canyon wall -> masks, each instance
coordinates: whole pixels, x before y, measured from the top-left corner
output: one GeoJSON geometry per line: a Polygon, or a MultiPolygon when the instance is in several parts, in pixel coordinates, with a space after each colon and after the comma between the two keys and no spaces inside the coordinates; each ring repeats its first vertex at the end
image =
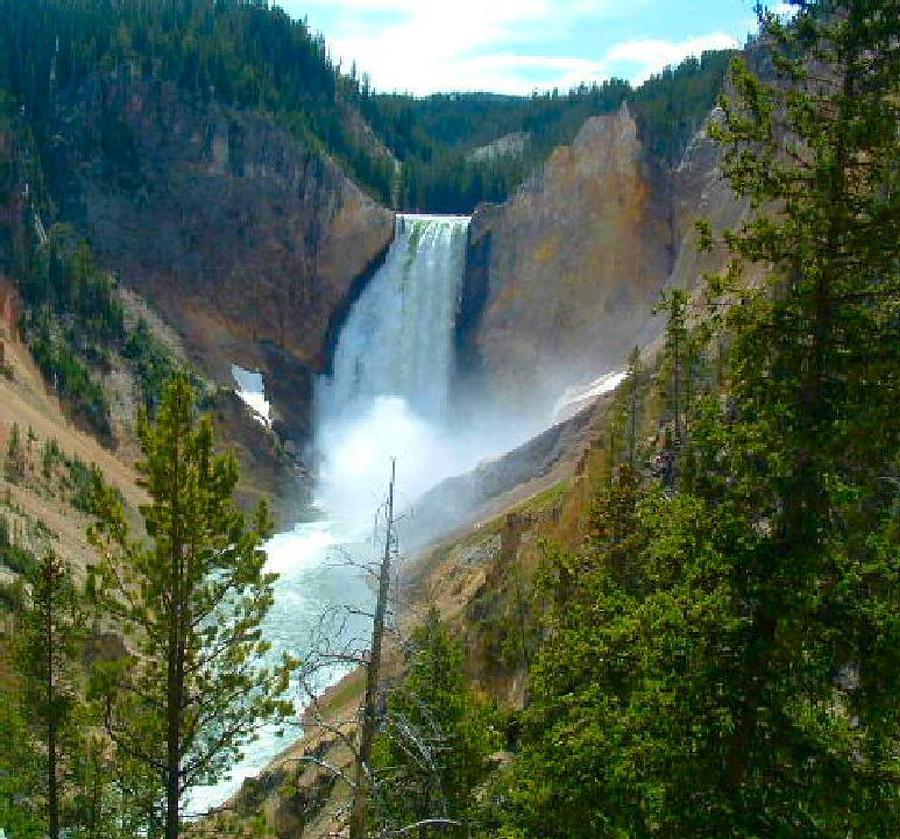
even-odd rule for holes
{"type": "Polygon", "coordinates": [[[661,291],[668,287],[696,288],[704,272],[721,269],[726,257],[722,251],[700,256],[696,249],[695,220],[707,216],[719,230],[737,223],[746,210],[721,176],[719,151],[703,129],[690,143],[679,165],[672,170],[649,158],[641,141],[638,124],[625,104],[617,113],[588,120],[571,146],[558,148],[544,166],[504,205],[479,207],[472,222],[458,338],[462,379],[473,378],[480,390],[523,412],[545,408],[567,387],[585,383],[605,372],[623,368],[631,348],[652,344],[665,326],[653,313],[661,291]]]}
{"type": "Polygon", "coordinates": [[[556,149],[545,166],[503,206],[479,208],[472,222],[469,265],[464,303],[463,358],[481,366],[481,372],[502,397],[522,409],[557,396],[564,387],[621,364],[668,274],[672,263],[672,232],[665,189],[644,161],[636,121],[625,105],[617,113],[588,120],[571,146],[556,149]]]}
{"type": "Polygon", "coordinates": [[[310,378],[324,366],[329,325],[351,295],[354,282],[384,251],[393,237],[393,215],[357,187],[330,158],[304,147],[269,115],[240,111],[186,97],[173,86],[133,76],[126,66],[104,77],[94,77],[60,104],[52,171],[60,218],[88,236],[105,265],[152,304],[179,331],[192,358],[211,375],[225,382],[231,362],[262,370],[281,430],[287,438],[301,441],[308,435],[310,378]]]}

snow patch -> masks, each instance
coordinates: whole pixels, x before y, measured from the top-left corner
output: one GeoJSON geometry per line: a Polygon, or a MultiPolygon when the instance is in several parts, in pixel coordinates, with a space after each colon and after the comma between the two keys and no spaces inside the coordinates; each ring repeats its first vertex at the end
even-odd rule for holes
{"type": "Polygon", "coordinates": [[[262,373],[248,370],[232,364],[231,371],[237,387],[235,391],[238,396],[250,409],[253,415],[266,428],[271,428],[271,407],[265,396],[264,383],[262,373]]]}
{"type": "Polygon", "coordinates": [[[619,371],[605,374],[594,380],[585,386],[567,389],[555,405],[553,411],[553,425],[562,422],[576,415],[593,403],[601,396],[614,390],[628,377],[627,371],[619,371]]]}

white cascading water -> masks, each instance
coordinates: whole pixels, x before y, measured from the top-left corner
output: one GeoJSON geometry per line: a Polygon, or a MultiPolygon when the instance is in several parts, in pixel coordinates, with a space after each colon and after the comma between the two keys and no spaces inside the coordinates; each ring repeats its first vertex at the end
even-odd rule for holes
{"type": "Polygon", "coordinates": [[[441,422],[446,418],[453,365],[453,335],[459,303],[464,265],[468,217],[455,217],[399,215],[396,222],[396,238],[384,264],[352,310],[340,334],[333,361],[333,380],[324,382],[319,394],[319,416],[326,423],[355,412],[385,394],[402,398],[421,415],[441,422]]]}
{"type": "Polygon", "coordinates": [[[459,469],[462,454],[450,423],[450,390],[454,364],[454,332],[463,278],[468,217],[401,215],[397,219],[396,239],[383,265],[352,310],[340,334],[333,361],[333,379],[322,379],[317,396],[317,434],[320,457],[319,502],[325,510],[352,531],[371,525],[372,512],[383,497],[390,458],[398,458],[400,499],[409,503],[433,485],[459,469]]]}
{"type": "MultiPolygon", "coordinates": [[[[268,544],[268,570],[278,573],[276,600],[263,628],[276,657],[285,651],[302,658],[309,649],[310,635],[323,612],[345,605],[364,607],[373,594],[362,576],[334,558],[338,551],[371,554],[364,541],[372,532],[375,514],[385,496],[391,458],[397,458],[399,503],[411,504],[419,495],[445,478],[467,470],[480,458],[500,450],[490,445],[491,435],[453,432],[449,401],[454,362],[454,331],[463,275],[468,217],[398,215],[396,237],[383,264],[351,310],[335,349],[332,378],[322,377],[316,392],[317,448],[320,461],[316,503],[322,520],[298,525],[293,532],[278,535],[268,544]]],[[[245,779],[258,773],[299,734],[296,729],[282,733],[264,729],[226,782],[194,792],[188,812],[204,813],[228,799],[245,779]]],[[[344,629],[347,634],[363,636],[371,630],[362,617],[354,617],[344,629]]],[[[344,671],[338,668],[330,670],[320,688],[340,678],[344,671]]],[[[241,377],[242,393],[250,385],[241,377]]],[[[243,396],[256,404],[251,393],[243,396]]]]}
{"type": "MultiPolygon", "coordinates": [[[[276,536],[267,546],[268,570],[279,574],[275,602],[262,628],[276,658],[285,652],[304,659],[311,648],[311,636],[322,615],[347,606],[353,607],[334,646],[353,638],[367,639],[372,626],[363,616],[373,596],[369,583],[340,557],[371,559],[374,546],[370,542],[376,512],[385,498],[392,457],[397,459],[399,505],[413,508],[417,498],[444,479],[470,471],[479,461],[508,451],[545,427],[574,413],[621,381],[622,374],[609,374],[564,394],[557,405],[531,419],[495,415],[476,403],[474,411],[456,412],[450,404],[454,362],[454,332],[464,270],[468,217],[398,215],[395,240],[384,262],[351,310],[335,348],[332,377],[321,377],[316,391],[316,446],[319,464],[315,501],[320,520],[299,524],[293,531],[276,536]],[[453,421],[464,414],[466,422],[453,421]]],[[[226,782],[193,792],[188,814],[202,814],[225,802],[247,777],[254,776],[300,735],[297,726],[283,732],[263,729],[226,782]]],[[[233,371],[240,395],[265,423],[270,409],[263,394],[261,377],[236,367],[233,371]]],[[[334,667],[322,673],[315,687],[321,690],[336,682],[349,668],[334,667]]],[[[408,536],[415,537],[415,515],[403,517],[408,536]]],[[[298,714],[304,708],[298,689],[298,714]]]]}

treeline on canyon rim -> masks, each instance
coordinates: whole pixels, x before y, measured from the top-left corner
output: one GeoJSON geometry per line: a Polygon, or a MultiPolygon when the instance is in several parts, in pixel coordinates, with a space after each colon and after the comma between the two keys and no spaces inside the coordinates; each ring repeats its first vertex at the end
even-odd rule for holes
{"type": "Polygon", "coordinates": [[[570,142],[587,117],[614,111],[626,100],[634,106],[651,155],[673,164],[687,141],[702,123],[720,90],[731,52],[709,52],[661,72],[636,89],[621,79],[523,98],[488,94],[438,95],[420,98],[402,93],[378,93],[354,63],[348,70],[333,59],[322,36],[277,8],[243,0],[120,0],[30,0],[1,0],[0,5],[0,95],[11,109],[22,110],[33,132],[51,182],[55,123],[60,108],[77,101],[80,86],[97,82],[105,88],[99,143],[109,164],[126,173],[136,171],[138,140],[112,90],[138,78],[149,80],[154,89],[169,83],[201,103],[270,112],[310,150],[328,153],[379,200],[398,209],[468,214],[482,201],[504,201],[557,145],[570,142]],[[508,135],[520,135],[520,142],[499,153],[477,151],[508,135]],[[355,115],[364,117],[374,134],[370,135],[355,115]]]}

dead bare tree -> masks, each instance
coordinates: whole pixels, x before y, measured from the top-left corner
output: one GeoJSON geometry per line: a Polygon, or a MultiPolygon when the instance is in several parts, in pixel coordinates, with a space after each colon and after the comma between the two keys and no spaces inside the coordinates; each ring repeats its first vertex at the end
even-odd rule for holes
{"type": "Polygon", "coordinates": [[[375,585],[375,609],[341,604],[324,611],[311,633],[304,667],[298,675],[300,688],[305,696],[304,727],[310,739],[306,753],[291,760],[319,770],[350,791],[349,800],[328,814],[334,830],[331,835],[345,839],[384,839],[460,827],[460,823],[449,816],[438,778],[441,752],[449,747],[439,727],[429,720],[427,709],[423,709],[417,724],[389,704],[388,697],[392,689],[384,662],[389,647],[407,654],[406,644],[394,619],[400,594],[398,521],[396,513],[396,461],[392,461],[387,498],[377,517],[373,543],[380,546],[380,557],[367,562],[349,549],[338,549],[339,566],[364,572],[375,585]],[[425,775],[433,771],[436,794],[426,818],[410,825],[373,826],[372,812],[377,802],[384,803],[402,781],[391,767],[373,766],[373,747],[379,734],[390,738],[425,775]],[[336,708],[329,694],[322,695],[323,686],[333,683],[336,672],[354,670],[365,672],[365,693],[361,704],[345,709],[336,708]],[[364,638],[356,622],[361,618],[367,622],[364,638]]]}
{"type": "Polygon", "coordinates": [[[379,582],[373,626],[371,648],[366,670],[366,688],[356,760],[356,785],[354,790],[349,830],[349,839],[365,839],[367,818],[372,784],[371,759],[376,730],[378,694],[391,570],[391,561],[396,549],[394,526],[394,495],[396,476],[396,459],[392,461],[387,507],[385,543],[379,577],[379,582]]]}

